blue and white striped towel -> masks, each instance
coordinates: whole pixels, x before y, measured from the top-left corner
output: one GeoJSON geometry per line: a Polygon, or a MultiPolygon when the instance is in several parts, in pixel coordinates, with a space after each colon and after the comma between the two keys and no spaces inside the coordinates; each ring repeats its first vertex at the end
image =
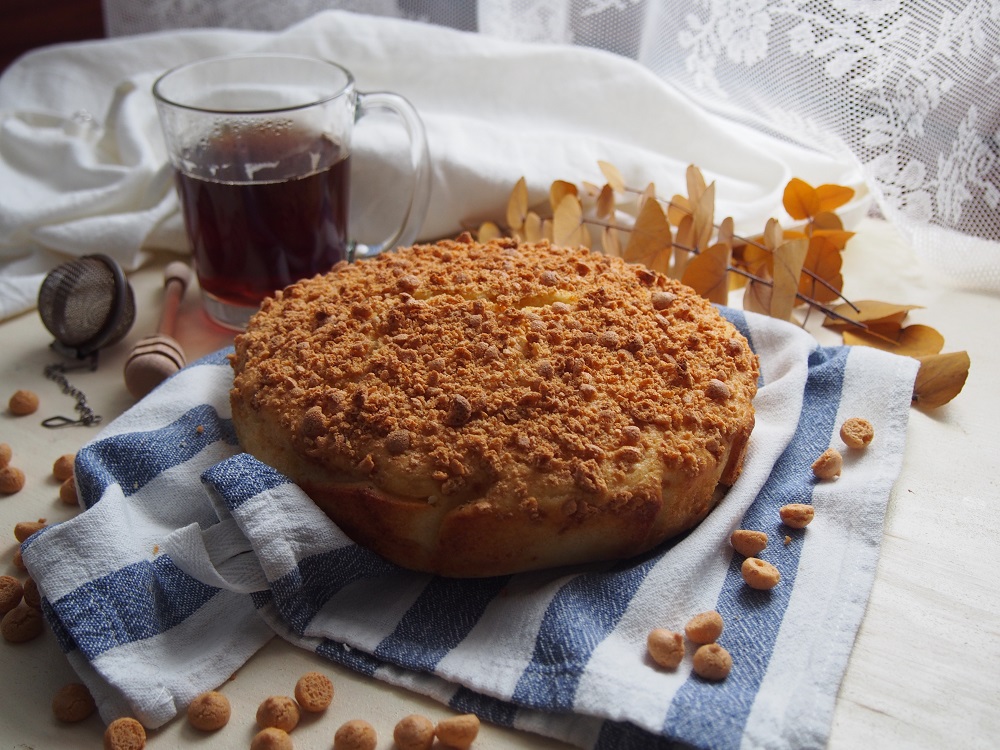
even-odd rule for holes
{"type": "Polygon", "coordinates": [[[450,580],[401,570],[352,543],[284,477],[239,451],[229,414],[230,368],[223,351],[190,365],[109,426],[77,455],[77,477],[85,513],[30,538],[22,553],[44,596],[44,611],[69,659],[94,693],[105,721],[127,712],[153,728],[173,718],[198,693],[221,684],[275,633],[319,656],[425,694],[491,722],[546,734],[586,748],[655,747],[677,741],[702,748],[811,748],[825,745],[836,695],[873,581],[887,499],[901,466],[916,361],[863,348],[822,348],[798,327],[726,309],[761,357],[762,387],[756,399],[757,421],[742,475],[715,511],[692,533],[635,560],[480,580],[450,580]],[[657,669],[646,657],[646,636],[654,626],[680,630],[691,615],[717,609],[727,623],[720,641],[733,655],[734,669],[723,683],[708,683],[690,674],[690,655],[676,672],[657,669]],[[783,581],[769,593],[746,588],[727,538],[738,527],[767,530],[773,541],[763,555],[780,569],[783,581]],[[828,446],[840,447],[839,424],[849,416],[864,416],[874,423],[877,437],[866,452],[845,452],[844,474],[835,482],[816,483],[809,465],[828,446]],[[801,532],[780,527],[777,509],[788,501],[812,503],[816,521],[801,532]]]}

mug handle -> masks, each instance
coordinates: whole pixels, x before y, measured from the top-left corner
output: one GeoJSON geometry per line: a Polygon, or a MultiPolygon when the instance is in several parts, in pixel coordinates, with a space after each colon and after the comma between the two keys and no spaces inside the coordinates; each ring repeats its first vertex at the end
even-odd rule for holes
{"type": "Polygon", "coordinates": [[[388,112],[397,116],[402,120],[409,139],[409,152],[412,171],[412,187],[410,197],[401,223],[396,232],[382,242],[375,244],[352,243],[350,254],[351,260],[370,257],[400,245],[411,245],[416,239],[427,212],[430,199],[431,176],[429,152],[424,125],[413,105],[402,96],[388,92],[358,92],[355,116],[355,123],[366,115],[376,112],[388,112]]]}

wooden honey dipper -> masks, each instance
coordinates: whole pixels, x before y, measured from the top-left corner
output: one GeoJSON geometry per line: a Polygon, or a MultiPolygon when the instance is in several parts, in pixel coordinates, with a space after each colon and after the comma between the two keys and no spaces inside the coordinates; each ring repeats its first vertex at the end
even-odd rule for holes
{"type": "Polygon", "coordinates": [[[124,378],[127,389],[137,399],[142,398],[168,377],[183,368],[186,362],[183,350],[173,336],[178,308],[191,278],[191,269],[184,262],[177,261],[167,264],[164,273],[164,301],[157,332],[140,340],[130,353],[124,368],[124,378]]]}

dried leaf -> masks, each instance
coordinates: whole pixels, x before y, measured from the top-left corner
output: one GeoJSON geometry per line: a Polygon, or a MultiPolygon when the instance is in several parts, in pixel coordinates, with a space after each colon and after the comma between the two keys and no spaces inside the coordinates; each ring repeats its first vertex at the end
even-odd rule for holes
{"type": "Polygon", "coordinates": [[[860,329],[856,326],[847,327],[846,325],[839,330],[861,330],[867,334],[884,340],[892,346],[895,346],[902,336],[902,326],[901,321],[888,320],[864,324],[866,326],[860,329]]]}
{"type": "Polygon", "coordinates": [[[595,213],[598,218],[609,218],[614,214],[615,206],[615,193],[610,184],[605,184],[597,196],[595,213]]]}
{"type": "Polygon", "coordinates": [[[599,168],[613,190],[620,193],[625,191],[625,182],[619,170],[614,165],[604,161],[598,161],[599,168]]]}
{"type": "Polygon", "coordinates": [[[656,195],[655,184],[651,182],[645,188],[640,195],[638,200],[639,212],[640,214],[646,202],[650,201],[657,202],[656,195]]]}
{"type": "Polygon", "coordinates": [[[799,178],[792,178],[785,187],[783,198],[783,205],[788,214],[795,220],[805,220],[815,215],[819,210],[820,201],[815,188],[799,178]]]}
{"type": "Polygon", "coordinates": [[[769,278],[772,276],[772,263],[773,259],[772,252],[768,249],[762,246],[762,242],[754,242],[745,246],[741,254],[741,261],[740,266],[755,276],[769,278]]]}
{"type": "Polygon", "coordinates": [[[706,187],[695,204],[693,213],[694,225],[694,245],[699,251],[709,246],[714,227],[715,193],[715,182],[706,187]]]}
{"type": "Polygon", "coordinates": [[[669,274],[674,278],[680,279],[683,275],[686,267],[694,254],[694,219],[692,215],[684,215],[677,228],[673,251],[673,264],[669,274]]]}
{"type": "Polygon", "coordinates": [[[623,256],[626,261],[645,264],[650,269],[665,273],[669,271],[670,259],[673,243],[671,228],[659,202],[655,200],[648,200],[644,204],[631,231],[629,239],[624,250],[623,256]]]}
{"type": "Polygon", "coordinates": [[[558,207],[562,199],[567,195],[578,196],[578,190],[575,184],[562,180],[555,180],[550,187],[550,204],[553,211],[558,207]]]}
{"type": "Polygon", "coordinates": [[[535,211],[529,211],[525,217],[522,232],[523,239],[528,242],[537,242],[544,238],[542,226],[543,222],[540,216],[535,211]]]}
{"type": "Polygon", "coordinates": [[[556,208],[553,218],[553,241],[555,245],[574,246],[589,244],[589,233],[583,222],[582,206],[576,194],[566,194],[556,208]]]}
{"type": "Polygon", "coordinates": [[[506,214],[506,221],[509,228],[515,232],[521,229],[528,211],[528,194],[525,177],[521,177],[515,185],[512,191],[507,205],[506,214]]]}
{"type": "Polygon", "coordinates": [[[616,257],[622,257],[623,253],[623,249],[618,230],[609,226],[605,226],[602,231],[602,235],[601,239],[603,252],[616,257]]]}
{"type": "Polygon", "coordinates": [[[763,243],[765,247],[773,252],[777,247],[781,245],[784,240],[784,234],[780,224],[776,219],[772,218],[766,224],[763,236],[763,243]]]}
{"type": "Polygon", "coordinates": [[[668,207],[667,217],[672,226],[679,226],[680,223],[684,216],[690,215],[692,211],[691,203],[687,197],[678,194],[673,196],[668,207]]]}
{"type": "MultiPolygon", "coordinates": [[[[734,222],[732,217],[726,217],[719,225],[717,236],[717,244],[721,244],[727,247],[729,252],[729,262],[730,270],[733,266],[733,257],[735,238],[734,222]]],[[[727,302],[722,304],[728,304],[728,292],[740,288],[746,284],[747,280],[743,275],[735,273],[729,273],[727,276],[727,302]]]]}
{"type": "Polygon", "coordinates": [[[698,294],[714,303],[725,305],[728,301],[728,271],[730,263],[731,250],[728,244],[718,243],[706,249],[690,260],[685,269],[682,278],[682,282],[693,288],[698,294]]]}
{"type": "Polygon", "coordinates": [[[952,353],[940,354],[918,357],[921,364],[916,377],[912,399],[915,406],[927,408],[935,408],[947,403],[960,393],[966,382],[971,363],[967,351],[952,353]]]}
{"type": "Polygon", "coordinates": [[[827,242],[838,252],[843,250],[850,238],[854,236],[854,232],[832,229],[816,229],[811,234],[811,238],[820,238],[827,242]]]}
{"type": "Polygon", "coordinates": [[[848,345],[864,345],[901,355],[916,357],[938,354],[944,346],[944,339],[939,332],[929,326],[916,324],[901,328],[896,342],[889,342],[880,336],[876,336],[864,331],[853,329],[845,329],[843,333],[844,343],[848,345]]]}
{"type": "Polygon", "coordinates": [[[853,189],[848,187],[832,184],[824,184],[815,189],[818,199],[818,212],[831,212],[844,205],[852,199],[855,193],[853,189]]]}
{"type": "Polygon", "coordinates": [[[820,212],[814,214],[810,223],[813,231],[820,230],[824,230],[843,231],[843,222],[838,215],[832,212],[820,212]]]}
{"type": "Polygon", "coordinates": [[[774,251],[773,270],[773,282],[769,315],[786,321],[791,319],[796,300],[803,263],[808,251],[809,243],[806,238],[787,240],[774,251]]]}
{"type": "Polygon", "coordinates": [[[717,243],[723,244],[727,246],[732,253],[734,242],[734,220],[730,217],[726,217],[719,225],[717,236],[717,243]]]}
{"type": "Polygon", "coordinates": [[[772,289],[770,285],[755,280],[751,280],[744,291],[743,306],[745,310],[766,315],[770,315],[772,289]]]}
{"type": "Polygon", "coordinates": [[[481,224],[477,231],[477,240],[480,242],[485,243],[503,236],[503,234],[498,225],[490,221],[486,221],[481,224]]]}
{"type": "Polygon", "coordinates": [[[686,171],[686,177],[688,196],[692,204],[696,205],[701,198],[706,189],[706,182],[699,168],[694,165],[689,165],[686,171]]]}
{"type": "Polygon", "coordinates": [[[824,238],[814,236],[808,240],[808,252],[805,259],[799,285],[799,293],[821,303],[832,302],[840,297],[844,282],[841,272],[842,264],[842,255],[836,247],[824,238]],[[826,285],[820,283],[817,279],[824,281],[826,285]]]}

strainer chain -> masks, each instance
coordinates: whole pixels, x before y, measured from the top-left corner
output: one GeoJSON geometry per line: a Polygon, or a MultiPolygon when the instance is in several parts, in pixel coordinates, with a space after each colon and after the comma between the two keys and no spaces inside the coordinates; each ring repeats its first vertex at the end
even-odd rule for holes
{"type": "Polygon", "coordinates": [[[53,428],[75,425],[89,426],[98,424],[102,421],[102,417],[94,413],[87,403],[86,395],[70,383],[65,375],[67,368],[61,364],[50,364],[45,367],[44,372],[45,376],[60,386],[63,393],[72,397],[76,400],[75,410],[81,415],[76,421],[64,416],[56,416],[45,419],[41,424],[46,427],[53,428]]]}

